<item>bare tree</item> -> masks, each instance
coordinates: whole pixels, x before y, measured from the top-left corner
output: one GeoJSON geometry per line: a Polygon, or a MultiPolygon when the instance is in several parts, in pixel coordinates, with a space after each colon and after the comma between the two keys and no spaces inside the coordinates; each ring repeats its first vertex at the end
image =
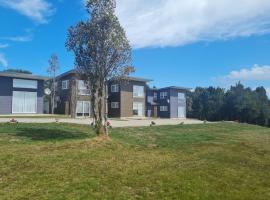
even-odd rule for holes
{"type": "Polygon", "coordinates": [[[98,135],[102,135],[107,134],[107,117],[105,113],[107,113],[105,103],[106,105],[106,87],[108,80],[118,77],[122,77],[128,75],[133,69],[130,64],[131,62],[131,48],[130,46],[124,30],[121,26],[118,19],[115,14],[115,10],[116,4],[115,0],[88,0],[86,7],[90,17],[86,22],[80,22],[75,26],[70,28],[68,32],[68,39],[66,45],[69,50],[74,52],[75,56],[75,65],[78,72],[83,78],[91,90],[92,110],[96,125],[96,131],[98,135]]]}
{"type": "Polygon", "coordinates": [[[56,87],[56,74],[59,69],[60,69],[57,55],[53,53],[48,62],[49,62],[49,68],[48,66],[47,71],[50,77],[50,82],[49,86],[51,91],[50,99],[51,105],[51,113],[54,114],[55,107],[55,103],[56,87]]]}

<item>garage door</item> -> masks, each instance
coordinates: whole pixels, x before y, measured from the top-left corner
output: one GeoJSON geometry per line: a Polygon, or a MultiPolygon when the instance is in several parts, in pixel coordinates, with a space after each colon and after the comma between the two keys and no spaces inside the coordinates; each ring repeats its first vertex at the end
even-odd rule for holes
{"type": "Polygon", "coordinates": [[[12,113],[17,114],[33,114],[37,113],[37,93],[35,92],[27,92],[15,91],[13,92],[12,109],[12,113]]]}
{"type": "Polygon", "coordinates": [[[186,108],[182,106],[179,106],[178,109],[178,118],[185,118],[186,116],[186,108]]]}

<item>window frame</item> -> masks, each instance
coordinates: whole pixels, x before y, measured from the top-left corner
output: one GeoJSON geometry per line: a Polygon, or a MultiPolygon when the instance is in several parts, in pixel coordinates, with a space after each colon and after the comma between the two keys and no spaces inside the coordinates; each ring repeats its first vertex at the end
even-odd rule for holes
{"type": "Polygon", "coordinates": [[[168,106],[160,106],[160,112],[168,112],[168,106]]]}
{"type": "Polygon", "coordinates": [[[111,93],[119,93],[119,84],[112,84],[111,87],[111,93]]]}
{"type": "Polygon", "coordinates": [[[166,99],[168,96],[168,92],[164,91],[162,92],[160,92],[160,99],[166,99]]]}
{"type": "Polygon", "coordinates": [[[133,85],[133,99],[134,97],[137,98],[144,98],[145,96],[145,87],[141,85],[133,85]],[[137,90],[138,89],[140,90],[137,90]]]}
{"type": "Polygon", "coordinates": [[[69,80],[63,80],[62,83],[62,88],[61,86],[62,90],[68,90],[69,88],[69,80]],[[64,88],[64,86],[65,86],[65,87],[64,88]]]}
{"type": "Polygon", "coordinates": [[[118,102],[111,102],[111,109],[119,109],[120,107],[120,103],[118,102]]]}

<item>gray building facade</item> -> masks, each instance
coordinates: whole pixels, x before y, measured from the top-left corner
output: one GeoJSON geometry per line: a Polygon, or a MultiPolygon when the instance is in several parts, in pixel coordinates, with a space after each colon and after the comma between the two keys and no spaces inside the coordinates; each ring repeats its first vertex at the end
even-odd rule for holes
{"type": "Polygon", "coordinates": [[[4,72],[0,72],[0,114],[42,114],[44,106],[44,83],[45,77],[31,75],[31,74],[12,73],[4,72]]]}

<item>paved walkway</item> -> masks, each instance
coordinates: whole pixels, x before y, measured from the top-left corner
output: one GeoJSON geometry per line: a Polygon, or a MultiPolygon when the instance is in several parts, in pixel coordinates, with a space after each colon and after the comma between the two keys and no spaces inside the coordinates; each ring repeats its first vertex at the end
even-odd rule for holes
{"type": "MultiPolygon", "coordinates": [[[[146,126],[150,126],[151,122],[153,121],[158,125],[176,125],[181,123],[188,124],[202,124],[203,122],[198,120],[190,119],[133,119],[130,118],[126,119],[111,119],[109,120],[113,127],[135,127],[146,126]]],[[[14,118],[20,123],[52,123],[58,121],[56,122],[64,123],[85,124],[89,124],[93,121],[90,119],[81,119],[61,118],[58,119],[54,118],[14,118]]],[[[12,118],[13,117],[9,118],[0,118],[0,123],[2,123],[9,122],[12,118]]]]}

